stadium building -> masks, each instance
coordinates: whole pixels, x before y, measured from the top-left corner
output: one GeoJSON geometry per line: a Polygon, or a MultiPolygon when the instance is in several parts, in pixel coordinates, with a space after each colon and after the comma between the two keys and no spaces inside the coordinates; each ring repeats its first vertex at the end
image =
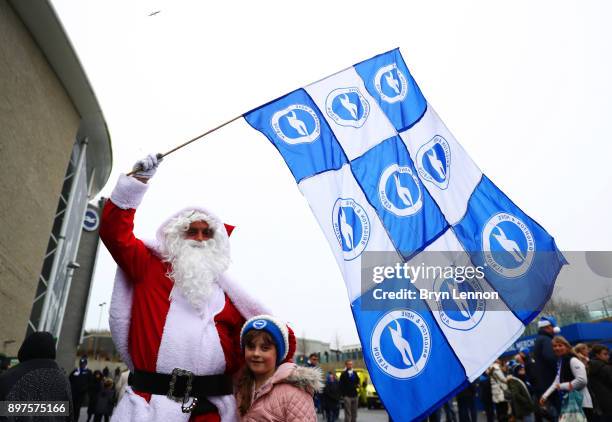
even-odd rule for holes
{"type": "Polygon", "coordinates": [[[0,0],[0,139],[0,178],[0,319],[0,352],[13,357],[27,333],[37,330],[50,331],[58,340],[58,359],[66,352],[71,366],[81,334],[82,325],[97,248],[96,208],[87,204],[106,183],[111,170],[112,154],[108,130],[99,105],[88,79],[50,2],[43,0],[0,0]]]}

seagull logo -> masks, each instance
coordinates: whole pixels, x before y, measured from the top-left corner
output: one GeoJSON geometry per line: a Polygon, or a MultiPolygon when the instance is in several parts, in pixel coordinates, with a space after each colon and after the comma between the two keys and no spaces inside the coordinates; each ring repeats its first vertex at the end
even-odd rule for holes
{"type": "Polygon", "coordinates": [[[482,233],[482,248],[485,262],[492,270],[505,277],[510,278],[518,277],[526,273],[531,266],[536,248],[534,236],[527,224],[520,218],[510,213],[502,212],[494,215],[485,223],[482,233]]]}
{"type": "Polygon", "coordinates": [[[393,63],[380,67],[376,72],[373,80],[375,89],[382,101],[389,103],[394,103],[402,101],[405,99],[408,93],[408,81],[405,75],[398,67],[396,63],[393,63]]]}
{"type": "Polygon", "coordinates": [[[384,74],[385,81],[390,88],[398,95],[400,95],[400,84],[398,80],[394,77],[392,72],[390,69],[390,71],[384,74]]]}
{"type": "Polygon", "coordinates": [[[383,207],[388,211],[400,217],[404,217],[413,215],[419,212],[422,208],[422,193],[419,180],[412,168],[408,166],[401,166],[397,164],[392,164],[383,171],[379,179],[378,186],[378,192],[380,201],[383,207]]]}
{"type": "Polygon", "coordinates": [[[394,319],[395,324],[395,328],[388,326],[389,331],[390,330],[393,343],[396,348],[400,354],[403,362],[407,367],[414,366],[415,364],[411,348],[409,342],[402,336],[402,332],[401,327],[398,321],[394,319]]]}
{"type": "Polygon", "coordinates": [[[431,183],[439,189],[444,190],[448,187],[450,178],[451,164],[451,151],[449,142],[443,136],[437,135],[421,146],[417,152],[415,163],[418,172],[422,180],[431,183]]]}
{"type": "Polygon", "coordinates": [[[333,90],[327,97],[325,104],[325,110],[328,116],[338,125],[343,126],[358,128],[362,127],[368,118],[370,111],[370,107],[369,103],[357,87],[351,87],[349,88],[341,88],[333,90]]]}
{"type": "Polygon", "coordinates": [[[316,112],[310,107],[303,104],[293,104],[283,109],[277,111],[271,116],[270,124],[273,131],[278,137],[282,141],[290,145],[294,145],[313,142],[319,139],[321,127],[319,118],[316,112]]]}
{"type": "Polygon", "coordinates": [[[461,284],[452,278],[435,280],[434,289],[437,292],[448,292],[451,298],[444,298],[436,302],[434,305],[438,310],[439,318],[443,324],[454,330],[467,331],[471,330],[479,324],[483,318],[486,307],[486,300],[481,298],[477,299],[469,299],[461,297],[460,293],[469,292],[484,292],[483,287],[480,280],[473,278],[466,278],[461,284]]]}
{"type": "Polygon", "coordinates": [[[418,312],[408,309],[395,309],[384,314],[374,326],[370,341],[370,348],[371,358],[382,371],[391,377],[399,379],[408,379],[419,375],[425,368],[429,359],[432,347],[430,330],[427,322],[418,312]]]}
{"type": "Polygon", "coordinates": [[[339,247],[344,259],[348,261],[356,258],[361,255],[368,243],[370,235],[370,220],[364,208],[352,198],[338,198],[335,203],[332,212],[332,227],[338,241],[339,247]]]}
{"type": "Polygon", "coordinates": [[[293,109],[291,112],[284,116],[287,118],[289,125],[294,128],[301,136],[306,136],[308,135],[308,131],[306,126],[304,122],[296,117],[296,113],[293,109]]]}

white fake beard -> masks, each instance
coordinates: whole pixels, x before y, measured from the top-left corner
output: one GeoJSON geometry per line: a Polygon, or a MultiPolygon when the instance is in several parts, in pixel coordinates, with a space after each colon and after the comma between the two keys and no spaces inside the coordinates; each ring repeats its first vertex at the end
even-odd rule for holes
{"type": "Polygon", "coordinates": [[[171,270],[168,275],[190,303],[199,311],[203,310],[213,291],[213,285],[221,274],[226,271],[230,264],[229,249],[214,239],[201,242],[179,238],[166,243],[166,261],[171,264],[171,270]]]}

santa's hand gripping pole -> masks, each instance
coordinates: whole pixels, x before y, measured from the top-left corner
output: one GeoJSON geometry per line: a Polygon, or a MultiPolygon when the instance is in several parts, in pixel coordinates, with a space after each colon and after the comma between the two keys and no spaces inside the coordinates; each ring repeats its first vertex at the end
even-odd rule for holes
{"type": "Polygon", "coordinates": [[[159,162],[166,156],[180,149],[229,124],[243,117],[243,115],[241,114],[221,124],[216,127],[205,132],[170,150],[165,153],[151,154],[145,159],[138,161],[132,171],[127,174],[129,176],[134,176],[138,177],[141,176],[146,179],[150,178],[155,171],[159,162]],[[146,172],[144,165],[149,164],[144,162],[152,157],[156,159],[153,168],[153,172],[149,177],[145,174],[140,174],[142,171],[146,172]]]}

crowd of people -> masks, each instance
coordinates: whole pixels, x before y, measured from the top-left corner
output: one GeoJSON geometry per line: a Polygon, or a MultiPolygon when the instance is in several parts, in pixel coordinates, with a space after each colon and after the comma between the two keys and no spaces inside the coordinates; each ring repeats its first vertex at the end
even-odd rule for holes
{"type": "Polygon", "coordinates": [[[103,371],[97,370],[91,371],[87,365],[88,361],[86,356],[82,356],[79,361],[79,367],[74,370],[69,376],[69,380],[72,394],[72,401],[76,412],[74,418],[75,422],[79,420],[79,414],[82,407],[87,407],[87,422],[93,421],[98,422],[104,421],[108,422],[115,406],[122,397],[129,372],[126,368],[123,372],[120,367],[116,367],[112,377],[108,367],[104,367],[103,371]]]}
{"type": "Polygon", "coordinates": [[[553,317],[542,317],[538,322],[538,334],[532,349],[523,348],[514,356],[504,361],[498,359],[477,380],[456,396],[458,415],[453,411],[453,407],[448,402],[427,419],[437,422],[441,421],[441,412],[445,413],[446,421],[477,422],[477,398],[484,408],[487,422],[531,422],[538,421],[607,422],[612,421],[612,367],[608,348],[600,344],[589,345],[580,343],[573,346],[562,336],[553,317]]]}

